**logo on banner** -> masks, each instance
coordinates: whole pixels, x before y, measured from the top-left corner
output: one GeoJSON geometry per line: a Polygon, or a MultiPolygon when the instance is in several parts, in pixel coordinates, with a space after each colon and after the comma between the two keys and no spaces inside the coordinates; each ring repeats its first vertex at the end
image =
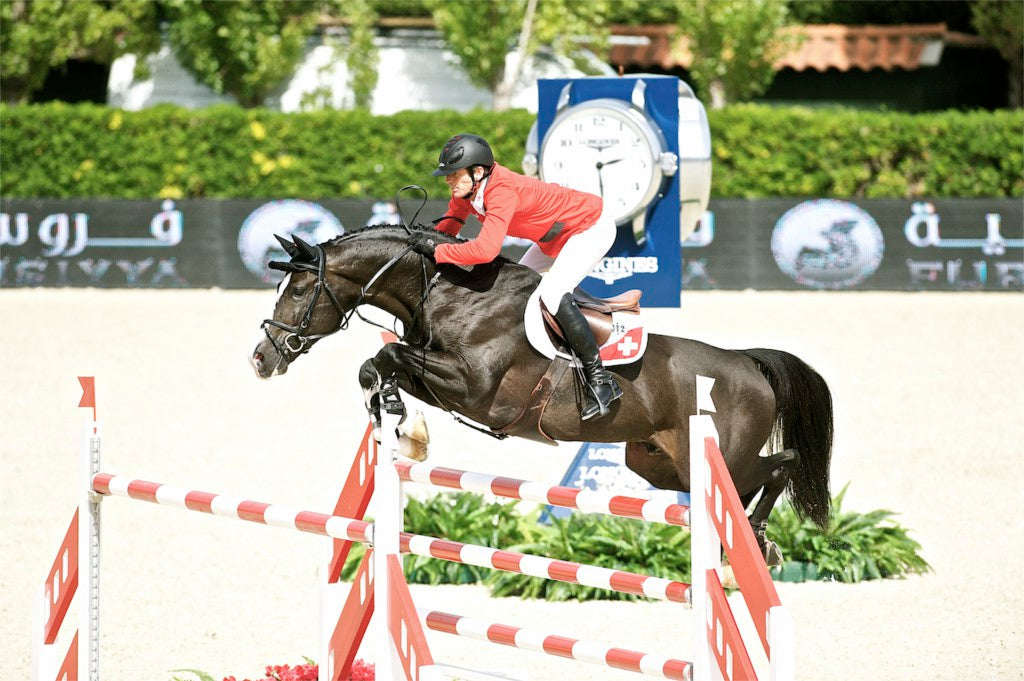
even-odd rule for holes
{"type": "Polygon", "coordinates": [[[25,248],[29,257],[19,253],[15,259],[0,256],[0,285],[11,283],[16,286],[71,285],[183,286],[188,284],[177,270],[179,249],[184,233],[184,216],[169,198],[160,204],[161,210],[149,219],[148,236],[142,228],[139,212],[149,212],[131,209],[120,211],[114,217],[98,206],[92,210],[100,213],[98,229],[95,215],[88,212],[54,212],[39,219],[37,230],[30,223],[30,214],[26,212],[0,213],[0,254],[5,255],[10,249],[25,248]]]}
{"type": "Polygon", "coordinates": [[[618,280],[638,274],[656,274],[658,270],[658,260],[656,256],[625,257],[604,257],[592,270],[587,276],[601,280],[608,286],[618,280]]]}
{"type": "Polygon", "coordinates": [[[268,263],[275,260],[289,260],[288,256],[274,237],[276,233],[286,238],[295,235],[312,244],[319,243],[344,234],[344,227],[332,213],[315,203],[298,200],[281,200],[267,203],[252,212],[243,223],[238,236],[238,250],[244,264],[251,273],[264,283],[275,283],[283,277],[283,273],[268,268],[268,263]]]}
{"type": "Polygon", "coordinates": [[[1018,289],[1024,287],[1024,265],[1019,254],[1006,255],[1008,249],[1024,249],[1024,239],[1004,237],[1001,233],[1003,217],[998,213],[984,213],[985,226],[984,237],[978,226],[945,225],[946,236],[940,235],[940,216],[933,204],[926,202],[914,202],[911,208],[911,216],[905,222],[904,233],[908,242],[917,248],[924,249],[928,255],[923,259],[907,258],[906,263],[909,271],[910,283],[915,288],[943,287],[958,290],[985,289],[991,281],[993,288],[1018,289]],[[953,249],[951,252],[935,249],[953,249]]]}
{"type": "Polygon", "coordinates": [[[772,253],[781,271],[800,284],[814,289],[841,289],[854,287],[864,281],[878,269],[884,253],[884,243],[881,229],[869,214],[852,203],[836,200],[825,199],[804,202],[786,212],[775,225],[771,241],[772,253]]]}

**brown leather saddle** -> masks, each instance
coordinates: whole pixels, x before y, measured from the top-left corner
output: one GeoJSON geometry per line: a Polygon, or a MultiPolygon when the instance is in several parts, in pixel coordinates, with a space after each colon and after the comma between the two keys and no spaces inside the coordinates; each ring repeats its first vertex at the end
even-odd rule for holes
{"type": "MultiPolygon", "coordinates": [[[[604,299],[595,297],[577,287],[573,292],[573,297],[587,321],[599,346],[603,345],[611,335],[612,323],[612,313],[619,311],[636,314],[640,312],[640,299],[643,291],[636,289],[630,290],[611,298],[604,299]]],[[[541,303],[542,315],[545,321],[545,328],[554,346],[561,349],[566,343],[560,327],[553,314],[541,303]]]]}
{"type": "MultiPolygon", "coordinates": [[[[495,404],[524,404],[516,417],[504,427],[493,429],[497,433],[512,435],[550,444],[555,444],[554,440],[545,433],[541,426],[541,419],[555,389],[563,379],[570,366],[570,361],[557,354],[524,403],[520,394],[514,394],[502,384],[495,399],[495,404]]],[[[612,323],[612,313],[618,311],[639,314],[642,290],[631,290],[611,298],[603,299],[591,295],[577,287],[573,292],[573,296],[588,322],[599,346],[603,345],[611,335],[612,323]]],[[[546,330],[554,346],[563,350],[566,345],[563,334],[553,314],[541,303],[541,308],[546,330]]]]}

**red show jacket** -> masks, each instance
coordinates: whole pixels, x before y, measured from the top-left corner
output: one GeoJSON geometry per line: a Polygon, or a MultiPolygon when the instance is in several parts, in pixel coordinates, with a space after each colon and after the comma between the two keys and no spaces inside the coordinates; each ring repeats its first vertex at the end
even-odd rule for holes
{"type": "MultiPolygon", "coordinates": [[[[531,178],[514,172],[495,163],[483,192],[485,214],[481,215],[468,199],[452,198],[449,204],[447,215],[463,219],[471,213],[482,221],[482,230],[476,238],[464,243],[438,245],[435,251],[435,258],[438,263],[451,263],[459,265],[473,265],[493,261],[499,254],[504,238],[508,236],[526,238],[538,244],[543,253],[556,258],[566,240],[594,225],[600,217],[604,201],[598,196],[531,178]]],[[[452,219],[447,219],[438,224],[437,229],[456,236],[463,225],[452,219]]]]}

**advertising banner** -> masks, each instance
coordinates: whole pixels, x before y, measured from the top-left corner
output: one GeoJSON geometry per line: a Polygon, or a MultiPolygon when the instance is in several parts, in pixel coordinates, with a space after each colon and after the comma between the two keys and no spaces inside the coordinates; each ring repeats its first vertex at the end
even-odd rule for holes
{"type": "MultiPolygon", "coordinates": [[[[67,286],[162,288],[185,287],[259,288],[276,285],[282,275],[266,266],[271,260],[288,260],[273,234],[297,235],[313,244],[371,224],[397,223],[399,218],[393,201],[350,200],[308,201],[295,199],[275,200],[241,200],[139,201],[86,199],[76,200],[0,199],[0,287],[67,286]]],[[[447,201],[428,201],[417,220],[427,222],[445,213],[447,201]]],[[[419,201],[403,201],[406,221],[411,221],[419,201]]]]}
{"type": "Polygon", "coordinates": [[[779,199],[771,200],[713,200],[699,227],[682,245],[683,257],[682,290],[718,289],[905,290],[959,290],[1024,291],[1024,203],[1018,199],[951,199],[931,201],[813,199],[809,200],[779,199]]]}
{"type": "Polygon", "coordinates": [[[219,285],[221,239],[217,231],[217,203],[204,201],[2,200],[0,206],[0,286],[183,287],[203,287],[219,285]]]}
{"type": "Polygon", "coordinates": [[[677,165],[679,154],[679,79],[673,76],[644,76],[541,79],[538,83],[538,113],[536,130],[541,168],[566,168],[554,182],[602,196],[606,212],[615,215],[647,194],[638,207],[621,218],[640,210],[630,223],[618,220],[617,236],[609,252],[581,284],[590,292],[599,296],[612,296],[631,288],[641,289],[648,307],[679,307],[680,260],[676,246],[680,229],[680,183],[676,166],[665,175],[653,172],[663,162],[677,165]],[[618,115],[614,102],[633,102],[628,115],[618,115]],[[554,127],[559,126],[567,132],[548,135],[554,127]],[[648,140],[645,130],[654,131],[648,140]]]}
{"type": "MultiPolygon", "coordinates": [[[[753,200],[713,199],[697,230],[682,244],[681,290],[726,289],[806,290],[1024,291],[1024,203],[1019,199],[946,199],[930,201],[889,200],[787,199],[753,200]]],[[[276,285],[280,274],[266,267],[271,260],[287,258],[273,235],[296,235],[315,243],[370,224],[398,223],[394,201],[352,200],[99,200],[0,199],[0,287],[195,287],[258,288],[276,285]]],[[[429,201],[416,220],[427,223],[445,213],[446,200],[429,201]]],[[[528,244],[507,239],[502,253],[516,260],[528,244]]],[[[615,279],[612,294],[638,287],[632,275],[615,279]]],[[[411,222],[419,200],[402,201],[405,220],[411,222]]],[[[461,236],[474,237],[480,225],[470,220],[461,236]]]]}

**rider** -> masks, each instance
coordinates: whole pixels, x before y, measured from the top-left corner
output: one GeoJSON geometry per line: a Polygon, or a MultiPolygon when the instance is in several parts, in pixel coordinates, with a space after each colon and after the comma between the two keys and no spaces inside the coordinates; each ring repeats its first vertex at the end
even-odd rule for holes
{"type": "Polygon", "coordinates": [[[622,391],[611,373],[604,369],[597,344],[586,320],[573,298],[572,291],[607,252],[615,239],[616,225],[611,215],[604,211],[602,197],[520,175],[496,163],[490,146],[482,137],[472,134],[457,134],[448,140],[440,153],[434,176],[444,176],[452,194],[446,218],[437,225],[438,230],[456,236],[470,212],[484,224],[478,237],[463,243],[434,245],[431,239],[419,237],[413,248],[424,255],[432,255],[438,263],[449,263],[466,266],[489,262],[498,257],[505,236],[525,237],[533,242],[519,263],[544,274],[538,287],[540,299],[549,311],[553,311],[575,356],[580,359],[586,384],[585,402],[581,410],[581,419],[585,421],[608,413],[610,403],[622,396],[622,391]]]}

